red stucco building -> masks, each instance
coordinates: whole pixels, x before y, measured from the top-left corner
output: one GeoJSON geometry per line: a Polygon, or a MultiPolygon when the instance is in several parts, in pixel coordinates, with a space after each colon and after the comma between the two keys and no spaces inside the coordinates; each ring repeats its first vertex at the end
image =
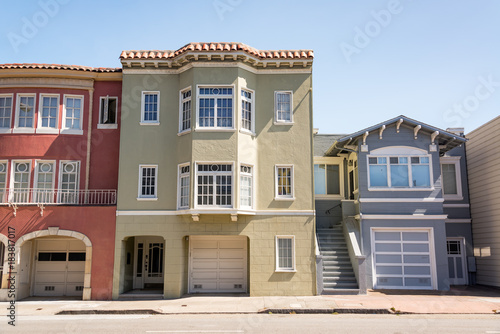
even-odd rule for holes
{"type": "Polygon", "coordinates": [[[10,293],[14,292],[16,300],[31,296],[81,296],[85,300],[111,300],[115,235],[116,190],[117,186],[122,78],[121,69],[41,64],[0,64],[0,274],[1,280],[0,301],[12,300],[10,293]]]}

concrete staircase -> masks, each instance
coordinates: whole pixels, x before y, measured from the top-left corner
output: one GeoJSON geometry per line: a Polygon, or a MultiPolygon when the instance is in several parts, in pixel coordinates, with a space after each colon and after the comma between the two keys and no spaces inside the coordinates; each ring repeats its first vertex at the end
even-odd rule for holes
{"type": "Polygon", "coordinates": [[[342,225],[337,225],[331,228],[317,228],[317,234],[319,250],[323,258],[323,290],[322,294],[359,294],[358,284],[351,264],[345,239],[343,233],[342,225]]]}

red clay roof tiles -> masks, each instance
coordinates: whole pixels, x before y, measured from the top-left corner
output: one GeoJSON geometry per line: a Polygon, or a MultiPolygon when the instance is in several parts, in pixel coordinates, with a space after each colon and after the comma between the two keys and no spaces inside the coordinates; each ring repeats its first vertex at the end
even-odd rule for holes
{"type": "Polygon", "coordinates": [[[51,69],[68,70],[72,70],[94,72],[120,72],[123,70],[120,68],[114,68],[92,67],[72,65],[50,64],[23,63],[14,63],[12,64],[0,64],[0,69],[51,69]]]}
{"type": "Polygon", "coordinates": [[[221,52],[242,51],[248,54],[256,57],[260,59],[310,59],[314,58],[314,54],[312,50],[259,50],[241,43],[189,43],[179,49],[174,51],[166,50],[152,50],[148,51],[142,50],[136,50],[122,51],[120,58],[123,59],[171,59],[190,51],[201,52],[207,51],[210,52],[221,52]]]}

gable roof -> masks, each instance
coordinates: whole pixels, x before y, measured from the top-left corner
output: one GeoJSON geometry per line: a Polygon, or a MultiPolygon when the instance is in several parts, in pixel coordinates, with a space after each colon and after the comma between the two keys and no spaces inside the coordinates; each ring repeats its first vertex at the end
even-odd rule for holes
{"type": "Polygon", "coordinates": [[[313,149],[314,153],[313,151],[315,157],[320,157],[325,156],[327,151],[331,147],[332,143],[345,136],[344,134],[315,134],[313,137],[314,146],[313,149]]]}
{"type": "Polygon", "coordinates": [[[368,132],[369,133],[373,131],[379,131],[384,126],[386,126],[399,123],[401,125],[415,127],[420,126],[419,131],[423,131],[429,134],[436,133],[437,143],[439,146],[440,153],[446,152],[466,142],[466,138],[462,136],[427,124],[402,115],[401,115],[388,120],[369,127],[364,129],[342,137],[335,141],[325,153],[327,155],[335,154],[343,150],[347,144],[357,140],[368,132]]]}

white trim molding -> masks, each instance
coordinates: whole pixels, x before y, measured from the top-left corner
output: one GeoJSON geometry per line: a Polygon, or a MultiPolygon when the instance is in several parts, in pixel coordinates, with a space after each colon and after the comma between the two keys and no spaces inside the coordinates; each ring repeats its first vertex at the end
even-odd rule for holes
{"type": "Polygon", "coordinates": [[[372,219],[385,220],[390,219],[411,220],[442,220],[447,219],[448,215],[447,214],[443,215],[420,215],[416,214],[410,215],[388,215],[366,214],[360,214],[360,219],[372,219]]]}
{"type": "Polygon", "coordinates": [[[194,215],[205,214],[231,214],[252,215],[256,216],[265,215],[290,216],[315,216],[315,210],[248,210],[226,209],[211,209],[209,210],[116,210],[116,216],[141,216],[143,215],[160,216],[194,215]]]}
{"type": "Polygon", "coordinates": [[[423,202],[434,203],[440,203],[444,202],[444,199],[442,198],[426,197],[428,198],[359,198],[358,202],[365,203],[388,203],[386,202],[393,203],[419,203],[423,202]]]}
{"type": "Polygon", "coordinates": [[[445,223],[469,223],[469,224],[473,221],[470,219],[445,219],[445,223]]]}

